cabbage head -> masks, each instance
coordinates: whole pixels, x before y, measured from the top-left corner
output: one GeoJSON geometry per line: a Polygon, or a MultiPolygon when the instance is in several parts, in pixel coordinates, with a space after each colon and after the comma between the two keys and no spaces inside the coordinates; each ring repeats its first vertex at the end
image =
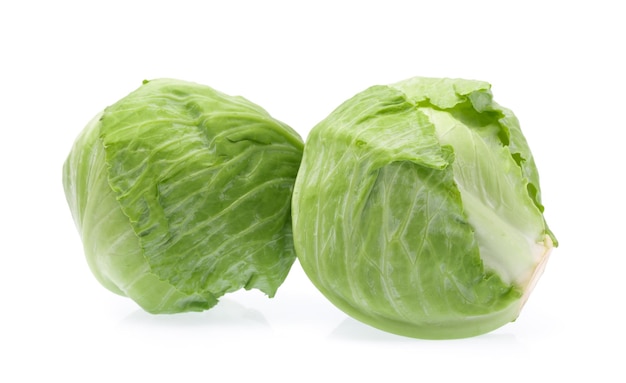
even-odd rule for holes
{"type": "Polygon", "coordinates": [[[295,186],[292,204],[295,249],[302,267],[315,286],[336,306],[360,321],[389,332],[417,338],[439,339],[468,337],[488,332],[516,319],[542,271],[551,249],[558,243],[544,220],[537,168],[514,113],[494,103],[489,83],[458,79],[413,78],[393,85],[371,87],[342,104],[310,132],[295,186]]]}
{"type": "Polygon", "coordinates": [[[109,290],[131,298],[147,311],[153,313],[172,313],[204,310],[214,306],[221,295],[240,289],[258,289],[271,297],[284,280],[295,258],[292,238],[290,203],[295,177],[302,157],[303,143],[298,134],[288,126],[272,118],[265,110],[243,98],[225,95],[207,86],[170,79],[145,81],[140,88],[98,114],[79,135],[63,167],[63,183],[67,201],[82,239],[87,260],[94,275],[109,290]]]}

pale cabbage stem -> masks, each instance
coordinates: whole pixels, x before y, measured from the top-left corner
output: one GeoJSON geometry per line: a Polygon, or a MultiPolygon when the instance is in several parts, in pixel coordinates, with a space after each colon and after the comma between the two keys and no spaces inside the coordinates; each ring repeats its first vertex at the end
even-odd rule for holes
{"type": "Polygon", "coordinates": [[[548,260],[554,246],[553,242],[549,235],[544,236],[543,246],[537,246],[537,250],[543,248],[543,252],[540,256],[537,264],[532,275],[531,276],[524,289],[524,292],[520,302],[519,310],[521,311],[544,271],[548,260]]]}

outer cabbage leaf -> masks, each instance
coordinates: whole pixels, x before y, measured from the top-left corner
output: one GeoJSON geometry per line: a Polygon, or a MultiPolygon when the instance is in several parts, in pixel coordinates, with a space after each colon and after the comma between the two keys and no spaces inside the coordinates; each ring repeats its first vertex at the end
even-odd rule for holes
{"type": "Polygon", "coordinates": [[[302,139],[290,127],[274,119],[260,107],[240,97],[231,97],[206,86],[175,80],[161,79],[146,82],[137,90],[102,112],[92,120],[77,139],[63,168],[63,181],[67,199],[82,238],[88,263],[96,278],[111,291],[130,297],[148,312],[169,313],[206,310],[216,304],[219,297],[234,290],[257,288],[271,297],[284,280],[295,258],[292,240],[290,207],[291,195],[303,148],[302,139]]]}
{"type": "Polygon", "coordinates": [[[488,83],[462,80],[415,78],[390,86],[374,86],[348,100],[310,131],[295,186],[292,209],[296,252],[304,270],[316,287],[338,307],[359,320],[386,331],[419,338],[454,338],[472,336],[490,331],[516,319],[556,240],[543,220],[537,171],[527,144],[512,113],[493,103],[488,83]]]}

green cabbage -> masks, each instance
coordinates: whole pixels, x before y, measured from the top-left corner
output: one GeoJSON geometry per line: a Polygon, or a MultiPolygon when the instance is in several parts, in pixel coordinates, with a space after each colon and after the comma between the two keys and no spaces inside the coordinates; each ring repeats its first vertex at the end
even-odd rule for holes
{"type": "Polygon", "coordinates": [[[293,186],[302,155],[303,143],[298,134],[286,125],[274,119],[258,106],[240,97],[231,97],[205,86],[176,80],[160,79],[146,82],[137,90],[97,115],[78,137],[64,165],[63,180],[66,197],[82,239],[89,266],[98,280],[111,291],[131,298],[147,311],[153,313],[170,313],[205,310],[216,304],[219,297],[234,290],[257,288],[271,297],[284,280],[295,258],[292,239],[290,203],[293,186]]]}
{"type": "Polygon", "coordinates": [[[538,173],[530,150],[513,113],[493,102],[489,83],[457,79],[413,78],[390,86],[374,86],[346,101],[310,132],[295,185],[292,204],[294,242],[299,261],[314,285],[335,305],[357,319],[382,330],[413,337],[434,339],[468,337],[488,332],[516,319],[542,271],[551,249],[558,243],[543,218],[538,173]]]}

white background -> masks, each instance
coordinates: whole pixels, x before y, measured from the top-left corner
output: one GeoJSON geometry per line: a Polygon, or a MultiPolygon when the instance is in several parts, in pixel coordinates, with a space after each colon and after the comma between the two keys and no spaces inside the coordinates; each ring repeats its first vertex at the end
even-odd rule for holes
{"type": "Polygon", "coordinates": [[[624,321],[625,213],[623,189],[625,110],[624,12],[617,1],[383,1],[379,2],[175,1],[75,1],[2,1],[0,19],[0,382],[80,381],[84,382],[309,381],[560,381],[626,382],[624,321]],[[76,136],[94,114],[138,87],[143,79],[173,77],[209,85],[226,93],[243,95],[299,131],[302,137],[340,103],[369,86],[394,82],[417,75],[480,79],[492,83],[496,101],[516,112],[539,165],[547,220],[561,242],[519,319],[489,334],[470,339],[446,341],[424,341],[387,334],[354,321],[328,303],[310,284],[297,263],[274,299],[269,300],[256,291],[227,295],[217,307],[204,313],[154,317],[141,311],[133,302],[104,290],[90,273],[62,191],[61,166],[76,136]]]}

